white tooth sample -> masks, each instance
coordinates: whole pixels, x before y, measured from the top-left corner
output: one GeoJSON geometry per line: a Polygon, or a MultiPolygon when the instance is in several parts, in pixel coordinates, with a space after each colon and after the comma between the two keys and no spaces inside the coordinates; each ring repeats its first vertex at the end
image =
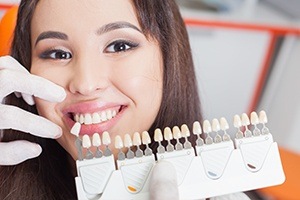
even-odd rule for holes
{"type": "Polygon", "coordinates": [[[256,112],[252,112],[250,116],[250,120],[252,125],[256,125],[259,124],[259,120],[258,116],[256,112]]]}
{"type": "Polygon", "coordinates": [[[75,122],[79,122],[79,114],[75,114],[74,116],[74,120],[75,122]]]}
{"type": "Polygon", "coordinates": [[[102,135],[102,141],[104,145],[109,145],[111,142],[110,136],[108,132],[106,131],[104,131],[102,135]]]}
{"type": "Polygon", "coordinates": [[[98,147],[101,145],[101,141],[99,133],[94,133],[92,138],[92,142],[93,146],[98,147]]]}
{"type": "Polygon", "coordinates": [[[76,122],[73,126],[70,131],[70,133],[78,137],[80,132],[81,126],[82,125],[78,122],[76,122]]]}
{"type": "Polygon", "coordinates": [[[92,123],[95,124],[100,123],[101,122],[100,115],[97,113],[93,113],[92,116],[92,123]]]}
{"type": "Polygon", "coordinates": [[[133,145],[137,146],[141,145],[141,138],[139,133],[137,132],[135,132],[133,136],[133,145]]]}
{"type": "Polygon", "coordinates": [[[101,113],[101,121],[107,121],[107,119],[106,112],[104,111],[102,112],[101,113]]]}
{"type": "Polygon", "coordinates": [[[125,134],[124,139],[124,146],[128,148],[130,148],[132,145],[132,140],[129,134],[125,134]]]}
{"type": "Polygon", "coordinates": [[[106,113],[107,119],[109,119],[107,120],[112,119],[112,114],[111,110],[107,110],[106,113]]]}
{"type": "Polygon", "coordinates": [[[143,131],[142,134],[142,143],[146,145],[146,144],[150,144],[151,143],[151,139],[148,132],[147,131],[143,131]]]}
{"type": "Polygon", "coordinates": [[[260,123],[264,124],[268,122],[267,116],[265,112],[266,111],[261,110],[263,111],[260,111],[259,115],[259,119],[260,123]]]}
{"type": "Polygon", "coordinates": [[[212,121],[212,130],[216,132],[218,132],[220,129],[220,123],[219,122],[215,117],[212,121]]]}
{"type": "Polygon", "coordinates": [[[91,114],[85,114],[84,116],[85,120],[84,118],[84,123],[88,125],[92,124],[92,118],[91,114]]]}
{"type": "Polygon", "coordinates": [[[210,122],[208,120],[204,120],[203,125],[203,132],[208,134],[209,133],[213,130],[212,129],[210,122]]]}
{"type": "Polygon", "coordinates": [[[234,127],[239,128],[243,125],[242,124],[241,119],[239,115],[235,115],[234,118],[234,123],[233,121],[234,127]]]}
{"type": "Polygon", "coordinates": [[[171,129],[168,127],[167,126],[164,130],[164,139],[168,141],[173,139],[173,137],[171,129]]]}
{"type": "Polygon", "coordinates": [[[242,125],[245,126],[250,125],[250,121],[248,115],[245,113],[243,113],[242,116],[242,125]]]}
{"type": "Polygon", "coordinates": [[[88,135],[84,135],[82,139],[82,144],[83,148],[90,148],[91,146],[91,141],[88,135]]]}
{"type": "Polygon", "coordinates": [[[79,116],[79,120],[80,124],[83,124],[85,121],[83,114],[80,114],[79,116]]]}
{"type": "Polygon", "coordinates": [[[181,137],[181,132],[178,126],[174,126],[172,129],[173,134],[173,138],[176,139],[180,139],[181,137]]]}
{"type": "Polygon", "coordinates": [[[118,134],[115,138],[115,147],[116,149],[120,149],[123,148],[123,142],[120,136],[118,134]]]}
{"type": "Polygon", "coordinates": [[[154,141],[159,142],[163,141],[163,137],[161,129],[157,128],[156,130],[155,128],[154,135],[154,141]]]}
{"type": "Polygon", "coordinates": [[[199,122],[200,121],[195,121],[193,124],[193,134],[198,135],[200,135],[202,132],[201,126],[199,122]]]}
{"type": "Polygon", "coordinates": [[[185,124],[184,123],[181,127],[181,132],[183,137],[189,137],[190,136],[190,132],[188,126],[185,124]]]}
{"type": "Polygon", "coordinates": [[[221,119],[220,117],[220,126],[221,130],[225,131],[225,130],[229,129],[229,126],[227,121],[226,118],[222,117],[221,119]]]}

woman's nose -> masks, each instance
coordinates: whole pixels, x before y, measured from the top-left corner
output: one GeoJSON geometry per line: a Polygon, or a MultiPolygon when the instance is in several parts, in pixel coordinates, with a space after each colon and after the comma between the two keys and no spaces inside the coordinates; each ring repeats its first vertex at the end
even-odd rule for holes
{"type": "Polygon", "coordinates": [[[71,93],[76,94],[80,94],[85,96],[92,95],[96,92],[99,92],[100,90],[104,90],[108,87],[109,83],[109,77],[107,69],[99,64],[89,62],[85,62],[81,61],[72,66],[72,75],[70,80],[69,89],[71,93]]]}

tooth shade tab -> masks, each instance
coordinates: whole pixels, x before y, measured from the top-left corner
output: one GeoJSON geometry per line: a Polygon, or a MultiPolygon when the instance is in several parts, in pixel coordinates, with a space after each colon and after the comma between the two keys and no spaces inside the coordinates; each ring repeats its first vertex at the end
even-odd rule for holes
{"type": "Polygon", "coordinates": [[[173,134],[173,138],[176,139],[180,139],[181,137],[181,132],[178,126],[174,126],[172,130],[173,134]]]}
{"type": "Polygon", "coordinates": [[[111,144],[111,139],[109,133],[106,131],[104,131],[102,135],[102,141],[104,145],[108,145],[111,144]]]}
{"type": "Polygon", "coordinates": [[[150,144],[151,143],[151,139],[148,132],[147,131],[143,131],[142,134],[142,143],[146,145],[146,144],[150,144]]]}
{"type": "Polygon", "coordinates": [[[84,135],[82,139],[82,144],[83,148],[90,148],[91,146],[91,141],[88,135],[84,135]]]}
{"type": "Polygon", "coordinates": [[[129,134],[125,134],[124,139],[124,146],[128,148],[130,148],[132,145],[132,140],[129,134]]]}
{"type": "Polygon", "coordinates": [[[99,133],[94,133],[92,138],[92,142],[93,146],[98,147],[101,145],[101,141],[99,133]]]}
{"type": "Polygon", "coordinates": [[[123,148],[123,142],[120,136],[118,134],[115,138],[115,147],[116,149],[120,149],[123,148]]]}
{"type": "Polygon", "coordinates": [[[261,110],[263,111],[260,111],[259,115],[259,119],[260,123],[264,124],[268,122],[267,116],[265,112],[266,111],[261,110]]]}
{"type": "Polygon", "coordinates": [[[256,112],[251,112],[250,116],[250,120],[252,125],[255,125],[259,124],[259,118],[256,112]]]}
{"type": "Polygon", "coordinates": [[[82,125],[78,122],[76,122],[73,126],[70,131],[70,133],[78,137],[80,132],[81,126],[82,125]]]}
{"type": "Polygon", "coordinates": [[[239,115],[235,115],[234,118],[233,122],[234,126],[234,127],[239,128],[243,125],[242,124],[241,119],[239,115]]]}
{"type": "Polygon", "coordinates": [[[212,129],[210,122],[208,120],[204,120],[203,125],[203,132],[208,134],[209,133],[213,130],[212,129]]]}
{"type": "Polygon", "coordinates": [[[133,136],[133,145],[137,146],[141,145],[141,138],[139,133],[137,132],[135,132],[133,136]]]}
{"type": "Polygon", "coordinates": [[[226,118],[222,117],[221,119],[220,117],[220,126],[221,130],[225,131],[225,130],[229,129],[229,126],[227,121],[226,118]]]}
{"type": "Polygon", "coordinates": [[[173,138],[172,132],[170,128],[168,127],[167,126],[164,130],[164,139],[168,141],[172,140],[173,138]]]}
{"type": "Polygon", "coordinates": [[[200,121],[195,121],[193,124],[193,133],[196,135],[200,135],[202,132],[201,126],[199,122],[200,121]]]}
{"type": "Polygon", "coordinates": [[[163,141],[163,137],[161,129],[157,128],[156,130],[155,128],[154,135],[154,141],[159,142],[163,141]]]}
{"type": "Polygon", "coordinates": [[[183,137],[189,137],[190,136],[190,132],[188,126],[185,124],[184,123],[181,127],[181,132],[183,137]]]}
{"type": "Polygon", "coordinates": [[[250,121],[248,115],[245,113],[243,113],[242,116],[242,125],[245,126],[250,125],[250,121]]]}
{"type": "Polygon", "coordinates": [[[220,123],[219,122],[215,117],[212,121],[212,130],[216,132],[218,132],[220,129],[220,123]]]}

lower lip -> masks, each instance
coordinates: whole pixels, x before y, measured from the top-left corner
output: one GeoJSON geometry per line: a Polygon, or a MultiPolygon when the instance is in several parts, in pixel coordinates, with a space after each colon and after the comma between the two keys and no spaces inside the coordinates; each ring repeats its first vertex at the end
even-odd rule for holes
{"type": "MultiPolygon", "coordinates": [[[[95,133],[97,133],[102,134],[103,132],[108,130],[112,128],[122,116],[126,108],[125,106],[116,116],[111,119],[101,123],[95,124],[85,125],[87,124],[81,124],[81,127],[79,135],[87,135],[91,136],[95,133]]],[[[69,128],[70,129],[73,127],[76,122],[74,121],[69,117],[65,115],[65,117],[63,118],[65,122],[69,128]]]]}

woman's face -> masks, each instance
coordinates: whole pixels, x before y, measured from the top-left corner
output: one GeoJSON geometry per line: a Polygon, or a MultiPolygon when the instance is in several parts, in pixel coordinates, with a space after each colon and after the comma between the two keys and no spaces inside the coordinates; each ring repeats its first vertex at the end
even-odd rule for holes
{"type": "Polygon", "coordinates": [[[157,114],[161,103],[162,93],[162,56],[157,42],[151,38],[147,39],[142,32],[135,13],[134,8],[130,0],[91,0],[87,1],[71,0],[41,0],[38,4],[33,16],[31,29],[32,59],[31,73],[41,76],[63,87],[68,95],[62,103],[52,103],[36,98],[36,104],[39,114],[61,126],[63,130],[63,136],[57,140],[71,155],[76,160],[77,155],[74,143],[76,137],[69,133],[76,120],[81,122],[81,134],[91,135],[96,132],[100,134],[104,131],[108,131],[112,140],[117,135],[131,134],[149,129],[157,114]]]}

